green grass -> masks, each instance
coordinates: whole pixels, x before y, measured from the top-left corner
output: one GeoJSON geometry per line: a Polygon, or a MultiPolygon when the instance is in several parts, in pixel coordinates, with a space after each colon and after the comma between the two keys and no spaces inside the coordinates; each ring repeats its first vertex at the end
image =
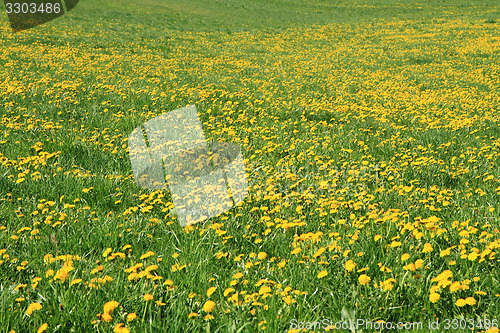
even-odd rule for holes
{"type": "Polygon", "coordinates": [[[500,318],[500,294],[498,265],[500,193],[499,67],[500,46],[497,36],[500,19],[500,7],[496,1],[305,1],[119,1],[104,3],[85,0],[65,16],[28,31],[12,34],[5,14],[0,25],[0,332],[35,332],[47,322],[46,332],[120,332],[120,322],[131,332],[282,332],[291,330],[291,320],[314,322],[326,319],[339,322],[350,316],[371,321],[424,322],[423,333],[429,320],[500,318]],[[153,117],[195,103],[208,140],[232,142],[241,145],[249,181],[249,195],[242,204],[217,217],[184,229],[179,226],[168,189],[152,191],[136,187],[129,159],[127,138],[131,131],[153,117]],[[109,321],[102,316],[106,302],[119,302],[109,321]],[[449,282],[436,289],[436,277],[448,270],[452,272],[449,282]],[[134,278],[131,268],[138,263],[137,274],[149,268],[151,274],[134,278]],[[216,303],[211,312],[202,309],[208,300],[216,303]],[[26,313],[32,303],[41,303],[41,309],[26,313]],[[357,264],[352,272],[345,268],[349,259],[357,264]],[[435,291],[441,295],[435,303],[428,298],[435,291]],[[421,268],[410,267],[420,259],[424,261],[421,268]],[[136,320],[126,321],[130,313],[136,313],[136,320]],[[422,251],[428,242],[433,251],[422,251]],[[362,284],[364,273],[371,282],[362,284]]]}

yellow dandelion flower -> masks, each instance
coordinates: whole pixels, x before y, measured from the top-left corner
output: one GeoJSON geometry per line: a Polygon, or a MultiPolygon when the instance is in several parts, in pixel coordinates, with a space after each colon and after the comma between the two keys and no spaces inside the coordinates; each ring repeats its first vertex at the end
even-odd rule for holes
{"type": "Polygon", "coordinates": [[[382,283],[382,287],[385,291],[392,290],[396,281],[394,278],[390,278],[388,279],[382,283]]]}
{"type": "Polygon", "coordinates": [[[440,298],[440,294],[435,292],[434,292],[429,295],[429,301],[433,303],[436,303],[440,298]]]}
{"type": "Polygon", "coordinates": [[[235,289],[230,287],[230,288],[225,289],[224,293],[222,294],[226,297],[230,294],[234,292],[235,290],[235,289]]]}
{"type": "Polygon", "coordinates": [[[187,267],[186,266],[185,264],[182,265],[178,263],[177,263],[173,265],[172,264],[171,271],[173,272],[180,271],[187,267]]]}
{"type": "Polygon", "coordinates": [[[450,292],[455,292],[459,290],[461,286],[460,282],[456,281],[452,283],[451,283],[449,287],[450,292]]]}
{"type": "Polygon", "coordinates": [[[405,270],[408,270],[413,272],[417,269],[416,268],[414,263],[410,263],[410,264],[403,266],[404,271],[405,270]]]}
{"type": "Polygon", "coordinates": [[[110,254],[112,250],[111,248],[107,248],[103,253],[102,256],[105,258],[110,254]]]}
{"type": "Polygon", "coordinates": [[[457,300],[455,304],[459,307],[462,307],[466,305],[467,304],[465,300],[461,298],[457,300]]]}
{"type": "Polygon", "coordinates": [[[319,272],[317,276],[318,278],[322,278],[328,275],[328,272],[326,270],[322,270],[324,271],[319,272]]]}
{"type": "Polygon", "coordinates": [[[106,312],[101,315],[101,319],[106,322],[110,322],[112,319],[111,315],[108,313],[106,312]]]}
{"type": "Polygon", "coordinates": [[[477,254],[479,253],[473,252],[469,254],[467,258],[468,258],[469,261],[473,261],[477,259],[479,255],[477,254]]]}
{"type": "Polygon", "coordinates": [[[326,251],[326,248],[322,247],[316,251],[313,255],[313,258],[317,258],[318,257],[326,251]]]}
{"type": "Polygon", "coordinates": [[[153,251],[149,251],[145,253],[146,254],[141,255],[140,259],[142,260],[150,257],[154,255],[155,253],[153,251]]]}
{"type": "Polygon", "coordinates": [[[43,324],[38,328],[37,333],[41,333],[45,331],[48,327],[48,325],[49,324],[45,323],[43,324]]]}
{"type": "Polygon", "coordinates": [[[70,286],[74,285],[75,284],[81,283],[82,281],[82,279],[73,279],[70,284],[70,286]]]}
{"type": "Polygon", "coordinates": [[[213,286],[211,287],[207,290],[207,296],[209,297],[214,293],[217,288],[213,286]]]}
{"type": "Polygon", "coordinates": [[[259,290],[259,294],[262,295],[266,293],[271,293],[271,288],[267,286],[262,286],[259,290]]]}
{"type": "Polygon", "coordinates": [[[106,303],[105,303],[103,307],[103,312],[108,314],[114,311],[119,305],[120,304],[116,301],[110,301],[106,303]]]}
{"type": "Polygon", "coordinates": [[[438,281],[438,286],[444,288],[445,288],[451,284],[452,283],[451,281],[447,279],[443,279],[443,280],[438,281]]]}
{"type": "Polygon", "coordinates": [[[267,253],[263,252],[259,252],[257,257],[258,257],[259,260],[263,260],[267,257],[267,253]]]}
{"type": "Polygon", "coordinates": [[[39,303],[34,302],[36,303],[31,303],[28,307],[26,312],[29,316],[30,315],[35,311],[42,309],[42,305],[39,303]]]}
{"type": "Polygon", "coordinates": [[[365,285],[369,284],[369,283],[371,280],[371,278],[365,274],[363,274],[359,276],[358,281],[361,283],[359,284],[365,285]]]}
{"type": "Polygon", "coordinates": [[[430,293],[438,292],[440,288],[439,286],[431,286],[430,289],[430,293]]]}
{"type": "Polygon", "coordinates": [[[450,270],[446,270],[444,271],[434,278],[431,279],[432,282],[436,282],[447,279],[451,278],[453,275],[453,274],[450,270]]]}
{"type": "Polygon", "coordinates": [[[428,253],[433,251],[433,248],[431,244],[430,243],[426,243],[425,242],[424,247],[422,251],[422,253],[428,253]]]}
{"type": "Polygon", "coordinates": [[[143,296],[144,300],[149,301],[153,300],[154,297],[150,294],[148,293],[143,296]]]}
{"type": "Polygon", "coordinates": [[[69,272],[73,270],[73,267],[65,264],[62,268],[58,270],[54,277],[54,280],[57,280],[61,282],[61,283],[66,281],[67,280],[69,276],[69,272]]]}
{"type": "Polygon", "coordinates": [[[349,272],[353,271],[355,269],[356,265],[356,263],[352,260],[348,260],[345,264],[345,269],[349,272]]]}
{"type": "Polygon", "coordinates": [[[190,319],[191,319],[195,318],[199,316],[199,314],[195,312],[193,312],[189,314],[188,317],[190,319]]]}
{"type": "Polygon", "coordinates": [[[125,327],[123,323],[120,323],[116,325],[113,330],[114,333],[129,333],[130,331],[125,327]]]}
{"type": "Polygon", "coordinates": [[[474,297],[467,297],[465,300],[466,304],[467,304],[471,306],[475,305],[477,302],[474,297]]]}
{"type": "Polygon", "coordinates": [[[411,256],[407,253],[404,253],[401,257],[401,261],[405,261],[409,259],[410,257],[411,256]]]}
{"type": "Polygon", "coordinates": [[[28,285],[26,284],[21,284],[17,285],[14,289],[18,291],[19,290],[26,287],[28,285]]]}
{"type": "Polygon", "coordinates": [[[442,250],[440,253],[440,257],[442,257],[450,255],[451,253],[450,249],[444,249],[446,250],[442,250]]]}
{"type": "Polygon", "coordinates": [[[136,313],[129,313],[127,316],[127,321],[129,322],[135,320],[137,317],[136,313]]]}
{"type": "Polygon", "coordinates": [[[203,311],[208,313],[212,312],[215,307],[215,302],[209,300],[205,302],[203,306],[203,311]]]}

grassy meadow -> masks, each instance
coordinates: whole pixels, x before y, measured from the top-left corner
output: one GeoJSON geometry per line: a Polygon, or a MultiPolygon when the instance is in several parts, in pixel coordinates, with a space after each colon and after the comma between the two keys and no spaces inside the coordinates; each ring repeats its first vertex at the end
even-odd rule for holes
{"type": "MultiPolygon", "coordinates": [[[[500,107],[500,5],[498,1],[306,0],[301,1],[179,0],[109,1],[83,0],[70,13],[44,25],[13,35],[5,13],[0,17],[0,313],[0,332],[299,332],[297,322],[342,321],[350,319],[393,322],[423,322],[426,331],[427,321],[468,320],[457,332],[496,332],[500,315],[500,107]],[[172,211],[173,206],[168,189],[152,191],[136,186],[128,156],[127,138],[132,130],[154,116],[195,103],[208,140],[236,143],[243,148],[250,195],[237,207],[205,222],[181,228],[172,211]]],[[[304,331],[321,332],[335,327],[318,326],[304,331]]],[[[355,332],[385,331],[364,329],[355,332]]]]}

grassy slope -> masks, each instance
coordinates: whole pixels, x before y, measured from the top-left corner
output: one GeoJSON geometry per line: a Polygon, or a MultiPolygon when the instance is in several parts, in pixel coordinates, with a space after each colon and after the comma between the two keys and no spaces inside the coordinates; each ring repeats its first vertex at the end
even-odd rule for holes
{"type": "MultiPolygon", "coordinates": [[[[4,137],[0,152],[11,161],[1,168],[0,220],[4,228],[0,245],[10,256],[0,273],[3,292],[0,320],[8,330],[34,330],[46,321],[50,330],[88,331],[96,324],[100,331],[110,330],[106,323],[92,323],[106,301],[117,300],[122,307],[112,323],[124,322],[125,313],[135,312],[140,318],[126,325],[135,331],[180,331],[210,328],[255,330],[265,319],[269,330],[284,330],[292,317],[304,320],[339,317],[343,305],[368,319],[419,320],[463,314],[468,318],[499,315],[497,273],[489,274],[498,260],[479,265],[459,262],[455,280],[481,276],[481,287],[490,293],[477,309],[452,306],[458,295],[444,292],[442,303],[429,303],[430,279],[447,267],[447,261],[424,257],[432,266],[422,287],[401,268],[400,255],[422,244],[409,235],[404,249],[392,250],[371,241],[378,232],[387,240],[400,235],[401,224],[358,226],[353,219],[344,226],[338,221],[368,215],[373,210],[368,203],[360,210],[350,208],[350,201],[364,200],[360,192],[316,191],[321,181],[332,182],[325,168],[341,167],[362,170],[361,161],[370,161],[370,176],[335,175],[340,188],[364,187],[380,208],[410,211],[409,221],[436,214],[446,221],[443,227],[452,230],[451,221],[486,218],[496,222],[487,232],[498,227],[498,213],[489,214],[488,207],[497,207],[495,186],[481,181],[486,173],[498,176],[498,163],[477,153],[482,147],[493,146],[498,133],[496,63],[499,53],[493,38],[500,12],[495,0],[471,5],[469,1],[439,2],[356,1],[260,2],[220,1],[120,1],[104,4],[86,0],[65,17],[25,33],[12,36],[2,20],[2,108],[4,137]],[[197,103],[208,137],[243,143],[249,171],[264,167],[251,174],[252,198],[235,213],[215,219],[232,238],[227,240],[206,225],[207,233],[183,232],[162,210],[169,202],[155,201],[129,179],[130,171],[124,139],[133,128],[157,114],[191,103],[197,103]],[[238,285],[237,291],[260,292],[255,284],[264,277],[299,291],[290,307],[278,296],[259,300],[271,310],[263,310],[261,305],[235,306],[223,295],[235,272],[248,273],[249,286],[238,285]],[[328,254],[325,266],[290,255],[296,234],[341,232],[341,250],[328,254]],[[391,267],[398,282],[392,293],[383,294],[358,284],[357,276],[344,275],[344,261],[330,259],[335,252],[343,258],[346,248],[359,267],[368,267],[373,280],[382,281],[377,263],[391,267]],[[452,207],[436,213],[416,203],[429,197],[418,190],[411,201],[397,190],[380,193],[376,189],[411,185],[431,191],[432,186],[450,190],[452,207]],[[79,254],[71,277],[83,279],[81,286],[52,282],[45,275],[50,268],[57,272],[63,262],[44,263],[45,254],[79,254]],[[30,161],[24,169],[11,162],[22,156],[40,156],[33,144],[43,142],[42,152],[61,152],[40,168],[43,180],[16,183],[20,172],[36,170],[30,161]],[[124,270],[135,262],[158,263],[161,283],[146,279],[130,283],[124,270]],[[261,217],[307,220],[306,226],[268,231],[261,217]],[[201,307],[208,298],[205,291],[212,286],[219,287],[212,297],[219,304],[214,320],[207,324],[201,307]],[[449,161],[463,153],[479,162],[467,174],[459,175],[465,164],[440,172],[449,161]],[[338,213],[316,216],[321,195],[343,202],[338,213]],[[128,258],[105,261],[101,254],[108,248],[117,253],[128,243],[133,249],[128,258]],[[417,168],[399,166],[420,156],[431,156],[442,162],[417,168]],[[269,257],[249,269],[233,259],[243,253],[243,263],[258,262],[250,253],[267,252],[269,257]],[[106,275],[114,279],[96,290],[82,284],[106,275]],[[472,136],[468,127],[445,128],[455,118],[470,122],[477,134],[472,136]],[[34,275],[44,278],[36,288],[14,292],[16,284],[31,284],[34,275]],[[472,88],[482,98],[479,102],[449,93],[454,89],[464,94],[472,88]],[[30,302],[41,302],[44,308],[30,317],[24,314],[30,302]],[[167,304],[160,307],[141,299],[146,292],[167,304]],[[286,199],[266,199],[259,193],[287,192],[286,199]],[[460,194],[480,187],[487,191],[485,197],[472,192],[472,200],[460,194]],[[282,212],[251,211],[253,207],[284,207],[282,212]],[[297,177],[305,180],[297,189],[301,196],[289,192],[297,177]],[[363,111],[351,113],[337,106],[355,104],[363,111]],[[64,211],[67,223],[46,223],[48,214],[56,221],[64,211]],[[490,39],[462,54],[459,49],[481,42],[485,34],[490,39]],[[478,67],[486,69],[484,81],[471,74],[478,67]],[[351,246],[349,238],[361,231],[360,244],[351,246]],[[171,272],[176,263],[190,265],[181,273],[171,272]],[[316,274],[327,266],[329,277],[318,281],[316,274]],[[287,270],[280,274],[275,265],[287,259],[287,270]],[[167,94],[152,102],[154,87],[167,94]],[[175,286],[174,292],[161,284],[171,278],[175,286]],[[151,259],[139,259],[149,249],[156,253],[151,259]],[[25,86],[19,94],[8,90],[8,86],[25,86]],[[29,231],[17,231],[26,226],[39,231],[38,238],[29,231]],[[306,193],[310,185],[317,199],[310,201],[306,193]],[[197,320],[186,319],[189,312],[201,313],[197,320]],[[229,258],[215,259],[213,254],[228,252],[229,258]],[[431,101],[411,111],[423,98],[431,101]],[[404,97],[407,89],[420,97],[404,97]],[[232,128],[236,134],[225,133],[221,128],[232,128]],[[34,116],[35,128],[25,118],[34,116]],[[390,167],[373,172],[385,162],[390,167]],[[151,203],[151,213],[140,210],[151,203]],[[91,272],[102,264],[103,273],[91,272]],[[396,184],[385,176],[396,175],[396,184]]],[[[425,237],[438,251],[461,242],[457,232],[446,239],[425,237]]],[[[318,249],[332,244],[325,238],[320,242],[300,245],[310,259],[318,249]]]]}

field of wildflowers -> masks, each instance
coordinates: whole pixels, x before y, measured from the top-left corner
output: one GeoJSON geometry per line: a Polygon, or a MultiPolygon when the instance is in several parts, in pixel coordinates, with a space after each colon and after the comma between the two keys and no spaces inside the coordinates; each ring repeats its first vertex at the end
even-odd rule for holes
{"type": "MultiPolygon", "coordinates": [[[[500,321],[500,263],[496,253],[500,248],[500,4],[496,1],[394,1],[364,0],[336,2],[318,1],[217,1],[217,8],[208,0],[123,2],[86,1],[66,16],[34,29],[12,35],[5,14],[0,24],[0,332],[283,332],[292,331],[290,321],[340,320],[346,317],[397,322],[454,319],[500,321]],[[235,143],[242,147],[250,189],[246,201],[222,215],[182,229],[172,212],[169,190],[144,190],[135,184],[128,155],[127,137],[133,129],[159,114],[195,103],[208,140],[235,143]]],[[[472,331],[496,332],[495,328],[479,326],[472,331]]]]}

